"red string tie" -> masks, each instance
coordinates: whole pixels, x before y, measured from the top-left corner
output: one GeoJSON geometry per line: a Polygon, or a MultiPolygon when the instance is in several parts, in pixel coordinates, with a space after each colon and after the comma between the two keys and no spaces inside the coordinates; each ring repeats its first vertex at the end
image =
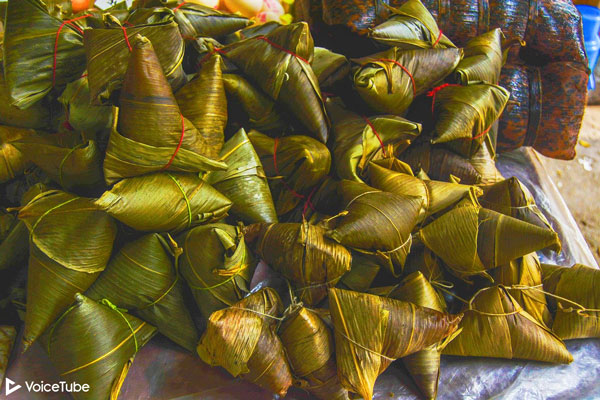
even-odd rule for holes
{"type": "Polygon", "coordinates": [[[476,136],[472,137],[471,140],[475,140],[480,138],[484,136],[487,132],[488,133],[492,126],[490,124],[490,127],[489,127],[482,132],[476,136]]]}
{"type": "Polygon", "coordinates": [[[213,50],[206,55],[198,62],[197,67],[201,67],[202,64],[207,61],[210,57],[216,53],[218,53],[222,55],[226,55],[226,51],[220,48],[213,48],[213,50]]]}
{"type": "Polygon", "coordinates": [[[369,119],[365,116],[363,116],[363,118],[368,125],[370,127],[377,138],[379,140],[382,151],[383,156],[386,157],[388,157],[387,156],[384,144],[381,138],[376,130],[374,126],[369,119]]]}
{"type": "Polygon", "coordinates": [[[180,113],[181,119],[181,130],[182,128],[181,134],[178,145],[177,146],[174,152],[169,161],[161,170],[165,170],[169,168],[174,160],[176,156],[182,145],[185,133],[185,123],[183,114],[180,113]]]}
{"type": "Polygon", "coordinates": [[[70,117],[69,107],[68,105],[65,109],[65,120],[62,125],[63,127],[64,128],[70,131],[74,131],[75,130],[73,126],[71,125],[69,121],[70,117]]]}
{"type": "Polygon", "coordinates": [[[131,51],[132,53],[132,49],[133,50],[128,37],[127,32],[127,28],[123,26],[121,26],[122,32],[123,30],[125,40],[128,48],[130,53],[131,51]]]}
{"type": "Polygon", "coordinates": [[[443,34],[442,30],[439,30],[439,34],[437,38],[432,47],[435,47],[439,42],[443,34]]]}
{"type": "Polygon", "coordinates": [[[183,6],[188,2],[184,1],[172,10],[174,11],[172,12],[176,12],[183,6]]]}
{"type": "MultiPolygon", "coordinates": [[[[279,176],[283,176],[282,175],[279,171],[277,163],[277,151],[279,140],[280,139],[276,138],[275,137],[274,142],[273,161],[275,173],[279,176]]],[[[286,189],[291,192],[291,194],[295,197],[299,199],[303,199],[306,197],[303,195],[298,193],[287,183],[285,179],[282,178],[282,182],[286,189]]]]}
{"type": "Polygon", "coordinates": [[[445,83],[441,85],[436,87],[435,87],[427,93],[427,97],[432,97],[432,115],[434,112],[434,108],[436,96],[437,93],[443,89],[450,86],[462,86],[458,84],[453,84],[445,83]]]}
{"type": "Polygon", "coordinates": [[[73,29],[77,30],[83,36],[83,31],[78,25],[74,24],[74,22],[93,16],[90,14],[85,14],[87,15],[80,16],[76,18],[64,21],[62,23],[58,29],[56,35],[54,48],[53,63],[52,87],[54,87],[56,83],[57,54],[58,50],[58,45],[60,34],[63,28],[67,25],[73,29]]]}
{"type": "Polygon", "coordinates": [[[417,94],[415,81],[413,76],[408,69],[399,62],[395,60],[391,59],[379,59],[374,61],[379,61],[390,62],[398,66],[410,77],[413,90],[413,96],[416,97],[416,93],[417,94]]]}
{"type": "MultiPolygon", "coordinates": [[[[315,191],[316,191],[317,187],[314,188],[308,197],[298,193],[287,183],[285,179],[282,178],[282,182],[285,188],[295,197],[301,200],[306,199],[302,214],[304,218],[308,206],[315,212],[315,208],[311,201],[311,198],[315,191]]],[[[273,162],[275,173],[279,176],[283,176],[279,171],[277,163],[277,151],[279,140],[278,138],[274,138],[273,162]]]]}
{"type": "Polygon", "coordinates": [[[317,211],[312,203],[311,199],[313,195],[316,191],[318,187],[319,186],[315,186],[309,195],[306,201],[305,202],[303,209],[303,211],[302,215],[304,219],[306,212],[308,209],[309,206],[313,211],[317,211]]]}
{"type": "Polygon", "coordinates": [[[256,39],[261,40],[262,40],[268,43],[272,46],[291,55],[304,62],[308,64],[311,64],[306,59],[291,51],[287,49],[272,41],[265,36],[257,36],[256,39]]]}

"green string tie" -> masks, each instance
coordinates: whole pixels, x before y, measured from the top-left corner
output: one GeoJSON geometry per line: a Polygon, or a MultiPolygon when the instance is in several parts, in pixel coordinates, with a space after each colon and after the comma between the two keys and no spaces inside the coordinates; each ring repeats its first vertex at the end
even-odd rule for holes
{"type": "Polygon", "coordinates": [[[79,199],[79,197],[75,197],[71,199],[70,199],[55,206],[51,208],[46,211],[39,217],[31,228],[30,237],[33,238],[33,234],[36,228],[43,218],[45,217],[53,211],[67,204],[79,199]]]}
{"type": "Polygon", "coordinates": [[[181,192],[183,196],[187,206],[188,214],[188,228],[190,228],[192,223],[192,214],[191,205],[189,200],[185,191],[179,182],[175,177],[168,173],[167,175],[172,179],[177,186],[181,192]]]}
{"type": "Polygon", "coordinates": [[[63,169],[64,165],[68,158],[72,153],[80,148],[81,148],[86,144],[80,144],[70,149],[61,161],[59,167],[58,171],[59,177],[59,182],[61,186],[61,187],[66,188],[63,181],[63,169]]]}
{"type": "Polygon", "coordinates": [[[123,313],[127,312],[127,310],[119,308],[107,299],[105,298],[100,301],[100,303],[110,308],[115,311],[124,319],[127,324],[133,335],[134,342],[135,346],[135,353],[139,352],[138,351],[138,344],[136,336],[135,331],[129,321],[123,313]]]}

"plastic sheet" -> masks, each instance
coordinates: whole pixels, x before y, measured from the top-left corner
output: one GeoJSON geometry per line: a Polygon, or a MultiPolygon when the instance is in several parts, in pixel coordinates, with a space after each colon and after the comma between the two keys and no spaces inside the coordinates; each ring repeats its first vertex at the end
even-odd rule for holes
{"type": "MultiPolygon", "coordinates": [[[[528,361],[443,356],[438,399],[442,400],[467,399],[474,400],[496,398],[521,400],[532,399],[600,398],[600,340],[575,340],[566,343],[575,360],[569,365],[553,365],[528,361]]],[[[267,400],[274,398],[271,394],[256,386],[241,380],[231,378],[223,369],[207,367],[197,357],[158,335],[138,353],[126,379],[119,398],[124,400],[163,399],[191,400],[196,399],[226,400],[237,399],[267,400]]],[[[559,256],[542,255],[542,260],[569,266],[576,261],[597,268],[594,258],[567,207],[536,154],[531,150],[521,150],[501,155],[497,164],[504,176],[516,176],[530,189],[540,208],[546,215],[563,240],[563,251],[559,256]]],[[[44,351],[38,343],[24,354],[15,354],[6,376],[22,386],[24,381],[58,382],[61,378],[50,364],[44,351]]],[[[374,399],[419,399],[416,389],[400,363],[396,362],[377,381],[374,399]]],[[[68,399],[68,395],[31,393],[22,389],[10,395],[10,400],[49,400],[68,399]]],[[[298,389],[290,389],[286,400],[307,400],[311,398],[307,393],[298,389]]]]}

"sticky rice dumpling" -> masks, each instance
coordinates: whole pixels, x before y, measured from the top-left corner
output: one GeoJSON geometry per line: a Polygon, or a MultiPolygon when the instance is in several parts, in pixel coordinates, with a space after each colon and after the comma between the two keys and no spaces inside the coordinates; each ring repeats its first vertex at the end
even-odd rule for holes
{"type": "Polygon", "coordinates": [[[20,151],[28,161],[37,166],[64,189],[77,192],[81,191],[85,194],[95,194],[104,187],[104,183],[102,171],[102,154],[96,142],[92,140],[81,142],[71,147],[64,147],[54,135],[46,136],[33,134],[13,143],[14,147],[20,151]]]}
{"type": "Polygon", "coordinates": [[[317,305],[327,294],[327,289],[336,285],[340,278],[350,269],[351,255],[349,251],[338,243],[324,236],[326,232],[323,227],[310,224],[306,221],[302,223],[284,223],[265,225],[261,225],[256,244],[256,252],[265,262],[292,282],[296,294],[301,301],[308,305],[317,305]]]}
{"type": "Polygon", "coordinates": [[[420,240],[432,251],[441,258],[454,274],[463,278],[473,275],[489,276],[486,270],[502,265],[531,252],[547,248],[560,252],[560,242],[558,236],[554,231],[533,225],[478,206],[468,202],[460,204],[421,229],[419,233],[420,240]]]}
{"type": "Polygon", "coordinates": [[[198,226],[186,232],[178,237],[178,241],[183,249],[183,254],[180,259],[180,273],[187,283],[202,314],[207,320],[213,312],[232,305],[243,298],[250,291],[250,282],[256,266],[251,250],[247,247],[242,230],[238,227],[217,223],[198,226]]]}
{"type": "Polygon", "coordinates": [[[95,29],[85,29],[83,36],[91,99],[94,104],[106,104],[110,102],[114,102],[117,92],[121,87],[125,77],[130,55],[135,49],[134,43],[136,35],[144,35],[152,44],[155,51],[159,66],[168,81],[179,86],[183,80],[183,69],[181,65],[183,59],[185,47],[177,25],[173,19],[173,14],[168,10],[155,9],[156,12],[152,21],[130,21],[134,26],[123,26],[119,23],[111,23],[95,29]]]}
{"type": "Polygon", "coordinates": [[[156,328],[118,308],[113,304],[105,299],[98,303],[78,293],[73,305],[65,311],[49,330],[46,339],[46,347],[50,360],[62,378],[67,382],[88,383],[90,390],[72,393],[77,400],[116,399],[136,354],[152,337],[156,332],[156,328]]]}
{"type": "Polygon", "coordinates": [[[96,301],[107,299],[117,306],[128,310],[132,314],[157,327],[158,331],[190,351],[194,351],[198,338],[197,332],[189,312],[185,305],[183,297],[183,280],[179,279],[176,264],[182,250],[171,240],[153,232],[123,246],[110,262],[91,287],[84,294],[96,301]]]}
{"type": "Polygon", "coordinates": [[[278,135],[287,129],[288,125],[279,109],[275,107],[275,101],[269,97],[260,89],[256,87],[244,77],[238,74],[232,73],[225,73],[223,77],[224,86],[227,94],[228,101],[228,105],[236,105],[240,108],[234,113],[229,113],[229,119],[231,120],[243,113],[247,117],[247,121],[242,121],[249,127],[264,133],[275,133],[278,135]]]}
{"type": "Polygon", "coordinates": [[[308,134],[325,143],[328,138],[329,125],[317,79],[311,67],[310,62],[313,57],[313,42],[307,23],[301,22],[289,25],[282,25],[266,35],[254,37],[230,44],[222,49],[226,57],[234,63],[268,95],[274,100],[281,102],[294,115],[306,129],[308,134]]]}
{"type": "Polygon", "coordinates": [[[334,138],[332,146],[333,158],[335,171],[339,178],[363,182],[370,162],[404,151],[421,132],[421,125],[394,115],[383,115],[367,117],[358,115],[346,109],[337,101],[327,101],[327,107],[333,122],[333,132],[334,138]]]}
{"type": "Polygon", "coordinates": [[[262,222],[277,222],[277,215],[265,173],[261,161],[245,131],[242,129],[225,143],[220,155],[220,160],[226,163],[229,167],[224,171],[215,171],[208,174],[206,180],[216,189],[232,201],[231,213],[240,218],[243,222],[248,224],[262,222]]]}
{"type": "Polygon", "coordinates": [[[504,55],[502,51],[502,39],[503,35],[501,29],[497,28],[473,38],[468,41],[464,48],[464,57],[458,65],[454,73],[454,80],[464,85],[478,82],[482,82],[492,84],[498,84],[501,70],[504,63],[504,55]]]}
{"type": "Polygon", "coordinates": [[[330,221],[333,225],[326,235],[335,241],[356,251],[372,256],[380,261],[393,275],[398,276],[401,272],[412,242],[411,232],[417,223],[423,202],[422,198],[407,196],[402,196],[378,190],[365,184],[349,181],[341,181],[338,188],[338,193],[344,204],[343,211],[330,221]]]}
{"type": "Polygon", "coordinates": [[[391,49],[363,58],[352,60],[360,66],[354,73],[354,85],[361,98],[376,112],[403,116],[415,98],[439,83],[454,70],[462,56],[462,50],[455,48],[437,49],[401,50],[393,46],[391,49]]]}
{"type": "MultiPolygon", "coordinates": [[[[440,342],[434,344],[422,350],[402,358],[403,363],[417,385],[419,389],[427,399],[435,399],[437,395],[440,368],[441,350],[460,332],[459,331],[440,342]]],[[[389,298],[412,303],[418,306],[424,307],[441,312],[446,312],[446,307],[444,299],[434,288],[421,272],[414,272],[404,278],[400,284],[383,290],[379,290],[379,295],[389,298]]]]}
{"type": "Polygon", "coordinates": [[[278,138],[271,138],[256,131],[250,131],[248,135],[261,161],[264,170],[269,179],[269,184],[278,215],[286,214],[299,204],[310,201],[309,197],[315,188],[325,177],[329,173],[331,164],[331,155],[327,147],[322,143],[308,136],[295,135],[278,138]]]}
{"type": "Polygon", "coordinates": [[[474,155],[484,142],[495,121],[499,118],[510,96],[509,92],[501,86],[481,83],[467,86],[455,85],[443,85],[435,88],[429,93],[432,98],[432,110],[435,126],[432,134],[432,144],[443,144],[464,157],[468,158],[474,155]]]}
{"type": "Polygon", "coordinates": [[[455,332],[462,316],[454,316],[406,302],[378,296],[332,288],[329,292],[329,305],[334,326],[338,374],[343,386],[367,399],[372,398],[375,379],[395,360],[420,351],[440,341],[455,332]]]}
{"type": "Polygon", "coordinates": [[[54,88],[63,88],[68,83],[80,77],[85,69],[85,51],[83,45],[83,29],[79,22],[86,17],[82,16],[74,18],[68,24],[49,14],[47,7],[41,0],[9,0],[6,9],[3,48],[4,74],[11,98],[11,104],[21,109],[26,109],[39,101],[54,88]]]}
{"type": "Polygon", "coordinates": [[[551,331],[526,312],[508,292],[503,286],[484,288],[475,294],[463,311],[464,315],[460,325],[462,333],[445,347],[443,354],[466,356],[491,357],[513,359],[513,358],[555,363],[569,363],[574,360],[562,341],[551,331]]]}
{"type": "Polygon", "coordinates": [[[532,195],[526,187],[515,177],[512,177],[493,184],[487,185],[482,187],[484,194],[478,200],[484,207],[544,228],[551,228],[549,222],[537,206],[532,195]]]}
{"type": "Polygon", "coordinates": [[[600,337],[600,325],[598,316],[600,301],[598,293],[598,280],[600,276],[597,269],[588,267],[580,264],[576,264],[569,268],[556,266],[548,264],[542,264],[543,286],[544,290],[555,296],[559,296],[566,300],[555,297],[548,296],[549,303],[556,312],[552,326],[553,332],[563,340],[582,338],[600,337]]]}
{"type": "Polygon", "coordinates": [[[227,100],[222,75],[223,61],[219,54],[214,54],[200,65],[197,76],[176,92],[175,96],[181,112],[196,128],[198,139],[201,143],[197,152],[213,159],[217,159],[224,143],[224,130],[227,123],[227,100]]]}
{"type": "Polygon", "coordinates": [[[110,258],[117,229],[114,220],[107,214],[96,206],[91,200],[56,190],[51,190],[42,193],[32,199],[19,213],[19,217],[30,231],[30,252],[27,289],[27,311],[25,321],[24,345],[27,349],[44,331],[73,301],[75,293],[85,291],[105,268],[110,258]]]}
{"type": "Polygon", "coordinates": [[[308,391],[317,398],[324,400],[349,400],[348,392],[341,384],[338,377],[335,359],[335,347],[332,329],[325,323],[317,313],[301,306],[283,322],[279,330],[279,336],[282,342],[293,374],[295,378],[295,385],[308,391]],[[311,353],[313,357],[306,357],[311,353]]]}
{"type": "Polygon", "coordinates": [[[183,38],[189,40],[198,37],[217,37],[224,36],[244,28],[253,22],[239,15],[226,13],[204,5],[191,2],[184,2],[174,10],[175,21],[178,25],[183,38]]]}
{"type": "Polygon", "coordinates": [[[472,191],[481,194],[481,190],[475,187],[451,182],[447,182],[432,180],[422,180],[414,176],[411,171],[408,173],[396,172],[371,162],[369,169],[370,184],[374,187],[381,190],[399,195],[421,197],[423,200],[423,214],[421,220],[452,206],[472,191]]]}
{"type": "Polygon", "coordinates": [[[121,180],[94,202],[99,207],[123,223],[139,231],[156,232],[179,232],[201,223],[215,221],[225,217],[232,204],[230,200],[196,175],[161,172],[121,180]]]}
{"type": "Polygon", "coordinates": [[[542,271],[539,260],[536,253],[531,253],[497,268],[492,271],[492,275],[495,283],[505,286],[510,294],[524,309],[527,312],[538,321],[548,327],[552,327],[552,317],[548,308],[545,295],[542,289],[542,271]]]}
{"type": "Polygon", "coordinates": [[[452,180],[452,176],[456,177],[460,179],[460,183],[470,185],[479,183],[483,180],[480,172],[467,160],[455,153],[446,149],[426,143],[419,143],[409,147],[408,149],[397,155],[399,159],[409,164],[414,171],[422,170],[428,174],[431,179],[439,180],[448,182],[452,180]]]}
{"type": "Polygon", "coordinates": [[[404,48],[408,49],[413,48],[444,48],[455,47],[453,43],[445,36],[439,28],[434,18],[429,11],[420,0],[408,0],[398,8],[388,7],[391,10],[392,14],[388,20],[368,30],[368,36],[379,43],[392,47],[404,48]]]}
{"type": "Polygon", "coordinates": [[[283,397],[287,392],[292,383],[292,376],[282,343],[276,332],[276,326],[283,308],[279,297],[273,289],[265,288],[239,301],[228,308],[214,312],[209,319],[207,329],[201,338],[197,348],[198,354],[203,361],[212,366],[221,366],[235,377],[239,376],[283,397]]]}
{"type": "Polygon", "coordinates": [[[207,157],[210,152],[202,135],[182,113],[161,69],[159,60],[151,42],[146,38],[138,35],[132,39],[132,49],[120,96],[120,107],[111,133],[104,163],[105,182],[110,185],[123,178],[164,170],[188,172],[197,172],[225,168],[224,164],[207,157]]]}

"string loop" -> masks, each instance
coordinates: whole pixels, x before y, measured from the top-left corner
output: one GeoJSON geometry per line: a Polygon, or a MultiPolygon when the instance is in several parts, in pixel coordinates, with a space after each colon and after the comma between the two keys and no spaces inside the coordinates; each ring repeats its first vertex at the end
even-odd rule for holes
{"type": "Polygon", "coordinates": [[[415,80],[413,76],[409,70],[399,62],[396,60],[384,58],[380,59],[374,60],[374,62],[381,61],[386,62],[390,62],[396,65],[402,69],[409,77],[410,78],[413,90],[413,96],[416,97],[417,93],[415,80]]]}
{"type": "Polygon", "coordinates": [[[462,85],[457,84],[453,84],[445,83],[444,84],[437,86],[430,90],[427,94],[428,97],[432,97],[432,106],[431,111],[432,109],[432,115],[434,112],[434,107],[437,93],[447,87],[451,87],[452,86],[456,87],[462,85]]]}
{"type": "Polygon", "coordinates": [[[380,144],[382,151],[383,156],[387,158],[387,154],[385,148],[384,143],[374,126],[368,117],[364,116],[362,116],[362,117],[370,128],[378,140],[380,144]]]}
{"type": "Polygon", "coordinates": [[[262,40],[266,42],[272,46],[291,55],[307,64],[310,64],[309,61],[297,54],[272,41],[263,35],[255,37],[258,40],[262,40]]]}
{"type": "Polygon", "coordinates": [[[178,145],[177,146],[173,154],[168,162],[161,170],[165,170],[169,168],[173,162],[182,145],[185,133],[185,120],[183,114],[180,113],[181,121],[181,130],[182,128],[181,134],[178,145]]]}
{"type": "Polygon", "coordinates": [[[506,287],[506,289],[525,290],[531,290],[536,291],[542,293],[547,296],[555,298],[558,300],[566,302],[575,307],[564,308],[559,302],[558,306],[561,310],[561,311],[566,313],[575,312],[579,315],[583,317],[588,317],[587,312],[600,312],[600,309],[594,309],[588,308],[572,300],[566,298],[546,291],[539,288],[544,286],[541,284],[535,286],[517,285],[506,287]]]}
{"type": "Polygon", "coordinates": [[[87,18],[92,16],[92,14],[87,14],[82,16],[81,16],[68,20],[62,22],[57,31],[55,41],[53,59],[52,83],[52,87],[55,87],[56,81],[57,58],[59,38],[62,30],[66,25],[74,29],[82,35],[83,35],[83,30],[77,25],[73,22],[87,18]]]}
{"type": "Polygon", "coordinates": [[[279,138],[274,138],[273,157],[273,162],[275,173],[279,176],[281,176],[281,181],[286,189],[295,197],[301,200],[305,200],[306,199],[302,215],[304,216],[307,210],[308,205],[314,211],[316,210],[310,199],[312,195],[316,190],[316,186],[308,197],[297,192],[289,185],[284,176],[280,173],[279,168],[277,162],[277,151],[279,143],[279,138]]]}

